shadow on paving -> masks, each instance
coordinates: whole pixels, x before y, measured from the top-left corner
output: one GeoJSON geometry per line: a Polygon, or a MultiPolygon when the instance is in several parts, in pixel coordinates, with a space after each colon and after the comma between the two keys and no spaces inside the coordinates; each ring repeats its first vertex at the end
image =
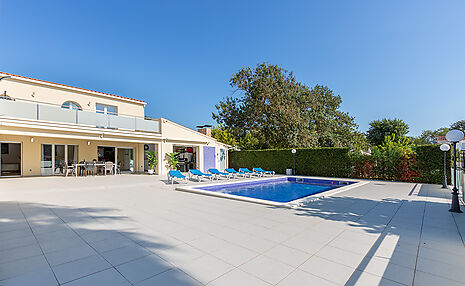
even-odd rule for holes
{"type": "MultiPolygon", "coordinates": [[[[306,204],[294,210],[296,216],[318,217],[327,221],[338,222],[345,222],[354,231],[370,235],[375,238],[368,243],[364,241],[352,241],[346,240],[349,245],[341,249],[359,255],[360,259],[351,265],[338,261],[332,261],[351,267],[353,271],[345,285],[392,285],[393,281],[407,285],[423,285],[425,278],[418,278],[416,283],[415,273],[417,269],[418,253],[422,247],[434,251],[447,251],[447,245],[457,242],[456,240],[444,235],[441,228],[441,218],[445,221],[453,221],[452,217],[448,211],[449,204],[445,203],[417,200],[409,200],[413,189],[406,199],[399,199],[389,198],[377,200],[346,196],[335,196],[323,198],[306,204]],[[424,212],[429,212],[437,216],[437,220],[426,217],[424,212]],[[365,244],[366,247],[350,249],[350,243],[356,246],[365,244]],[[368,278],[364,272],[370,273],[368,278]]],[[[442,191],[437,190],[438,186],[432,185],[421,185],[417,195],[423,197],[444,198],[442,191]]],[[[449,278],[446,274],[441,278],[449,278]]],[[[344,255],[342,250],[340,255],[344,255]]]]}
{"type": "Polygon", "coordinates": [[[117,209],[107,208],[80,208],[34,203],[0,202],[0,285],[62,285],[129,285],[133,284],[142,285],[198,285],[200,284],[155,254],[158,250],[173,246],[153,229],[142,229],[127,217],[119,214],[117,209]]]}

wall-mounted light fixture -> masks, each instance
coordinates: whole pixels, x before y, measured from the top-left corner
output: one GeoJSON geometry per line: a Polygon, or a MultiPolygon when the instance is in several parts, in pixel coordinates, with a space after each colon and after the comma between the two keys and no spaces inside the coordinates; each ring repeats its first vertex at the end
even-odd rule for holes
{"type": "Polygon", "coordinates": [[[31,97],[35,97],[35,93],[34,91],[31,95],[31,97]]]}
{"type": "Polygon", "coordinates": [[[89,101],[87,105],[90,107],[91,106],[91,102],[89,101]]]}
{"type": "Polygon", "coordinates": [[[88,140],[87,145],[90,146],[91,144],[90,140],[89,142],[88,140]]]}
{"type": "Polygon", "coordinates": [[[32,143],[34,142],[34,138],[32,136],[30,139],[31,144],[32,143]]]}

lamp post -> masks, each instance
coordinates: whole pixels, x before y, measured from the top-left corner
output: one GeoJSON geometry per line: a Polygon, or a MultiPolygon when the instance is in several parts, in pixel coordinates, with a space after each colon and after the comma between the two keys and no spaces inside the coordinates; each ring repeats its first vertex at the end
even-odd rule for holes
{"type": "Polygon", "coordinates": [[[453,184],[454,184],[452,191],[452,198],[451,207],[449,211],[451,212],[462,213],[459,202],[458,195],[456,172],[457,170],[456,157],[456,153],[457,143],[463,139],[464,138],[464,134],[462,131],[458,130],[451,130],[446,134],[446,138],[448,141],[453,143],[453,152],[454,152],[453,156],[454,176],[454,180],[453,184]]]}
{"type": "Polygon", "coordinates": [[[295,168],[295,159],[296,149],[292,149],[291,152],[293,155],[293,175],[296,175],[295,168]]]}
{"type": "Polygon", "coordinates": [[[442,189],[447,189],[447,178],[446,161],[446,152],[450,150],[450,146],[447,144],[443,144],[440,146],[440,150],[443,151],[444,155],[444,176],[442,189]]]}

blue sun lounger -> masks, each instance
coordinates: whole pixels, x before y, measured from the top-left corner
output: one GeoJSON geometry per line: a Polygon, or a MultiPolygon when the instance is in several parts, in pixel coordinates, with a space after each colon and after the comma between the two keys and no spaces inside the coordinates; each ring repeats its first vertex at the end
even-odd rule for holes
{"type": "Polygon", "coordinates": [[[204,173],[197,169],[190,169],[189,172],[189,179],[193,178],[191,177],[197,176],[197,180],[200,182],[202,177],[206,177],[210,179],[211,180],[213,179],[213,175],[212,174],[208,174],[204,173]]]}
{"type": "Polygon", "coordinates": [[[264,175],[270,174],[269,175],[273,176],[275,175],[275,171],[268,171],[264,170],[261,168],[253,168],[253,171],[256,172],[260,173],[264,175]]]}
{"type": "Polygon", "coordinates": [[[229,173],[234,176],[235,179],[237,176],[238,175],[242,175],[245,179],[246,174],[244,173],[239,172],[232,168],[227,168],[229,169],[225,169],[225,172],[229,173]]]}
{"type": "Polygon", "coordinates": [[[168,184],[170,181],[173,185],[175,177],[176,178],[181,179],[185,179],[185,180],[187,184],[187,177],[184,175],[178,170],[172,170],[168,172],[168,184]]]}
{"type": "Polygon", "coordinates": [[[207,170],[214,176],[214,178],[218,180],[219,177],[222,176],[226,177],[226,178],[230,179],[230,178],[232,174],[230,173],[225,172],[221,172],[217,169],[213,168],[211,168],[207,170]]]}
{"type": "Polygon", "coordinates": [[[262,174],[260,173],[251,171],[247,168],[240,168],[239,171],[240,173],[244,173],[249,175],[250,178],[253,175],[262,176],[262,174]]]}

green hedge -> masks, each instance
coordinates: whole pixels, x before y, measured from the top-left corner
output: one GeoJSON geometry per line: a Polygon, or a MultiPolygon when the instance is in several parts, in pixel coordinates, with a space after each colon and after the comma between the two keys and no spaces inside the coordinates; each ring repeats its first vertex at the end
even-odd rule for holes
{"type": "MultiPolygon", "coordinates": [[[[423,145],[421,146],[415,146],[413,149],[417,156],[417,169],[421,174],[417,181],[423,183],[442,184],[443,180],[443,160],[444,156],[443,151],[439,150],[439,145],[423,145]]],[[[447,152],[446,157],[448,185],[451,181],[450,175],[451,165],[451,156],[452,152],[447,152]]]]}
{"type": "MultiPolygon", "coordinates": [[[[297,149],[296,158],[296,175],[334,177],[351,177],[353,173],[353,162],[348,148],[303,148],[297,149]]],[[[280,174],[284,174],[286,169],[292,168],[293,164],[291,149],[282,149],[278,150],[229,151],[229,166],[236,169],[243,167],[251,169],[255,167],[261,167],[267,170],[273,170],[280,174]]],[[[415,181],[422,183],[442,184],[443,176],[443,154],[438,145],[414,146],[417,160],[414,169],[421,174],[415,181]]],[[[447,152],[447,161],[448,179],[450,184],[451,152],[447,152]]]]}
{"type": "MultiPolygon", "coordinates": [[[[349,177],[351,170],[351,166],[348,148],[303,148],[297,149],[296,158],[296,174],[301,175],[317,176],[336,177],[349,177]]],[[[278,173],[285,174],[285,169],[292,168],[293,164],[293,159],[291,149],[281,149],[279,150],[265,150],[243,151],[230,151],[229,156],[229,161],[230,167],[235,168],[245,167],[250,169],[256,167],[261,167],[265,169],[276,171],[278,173]]]]}

